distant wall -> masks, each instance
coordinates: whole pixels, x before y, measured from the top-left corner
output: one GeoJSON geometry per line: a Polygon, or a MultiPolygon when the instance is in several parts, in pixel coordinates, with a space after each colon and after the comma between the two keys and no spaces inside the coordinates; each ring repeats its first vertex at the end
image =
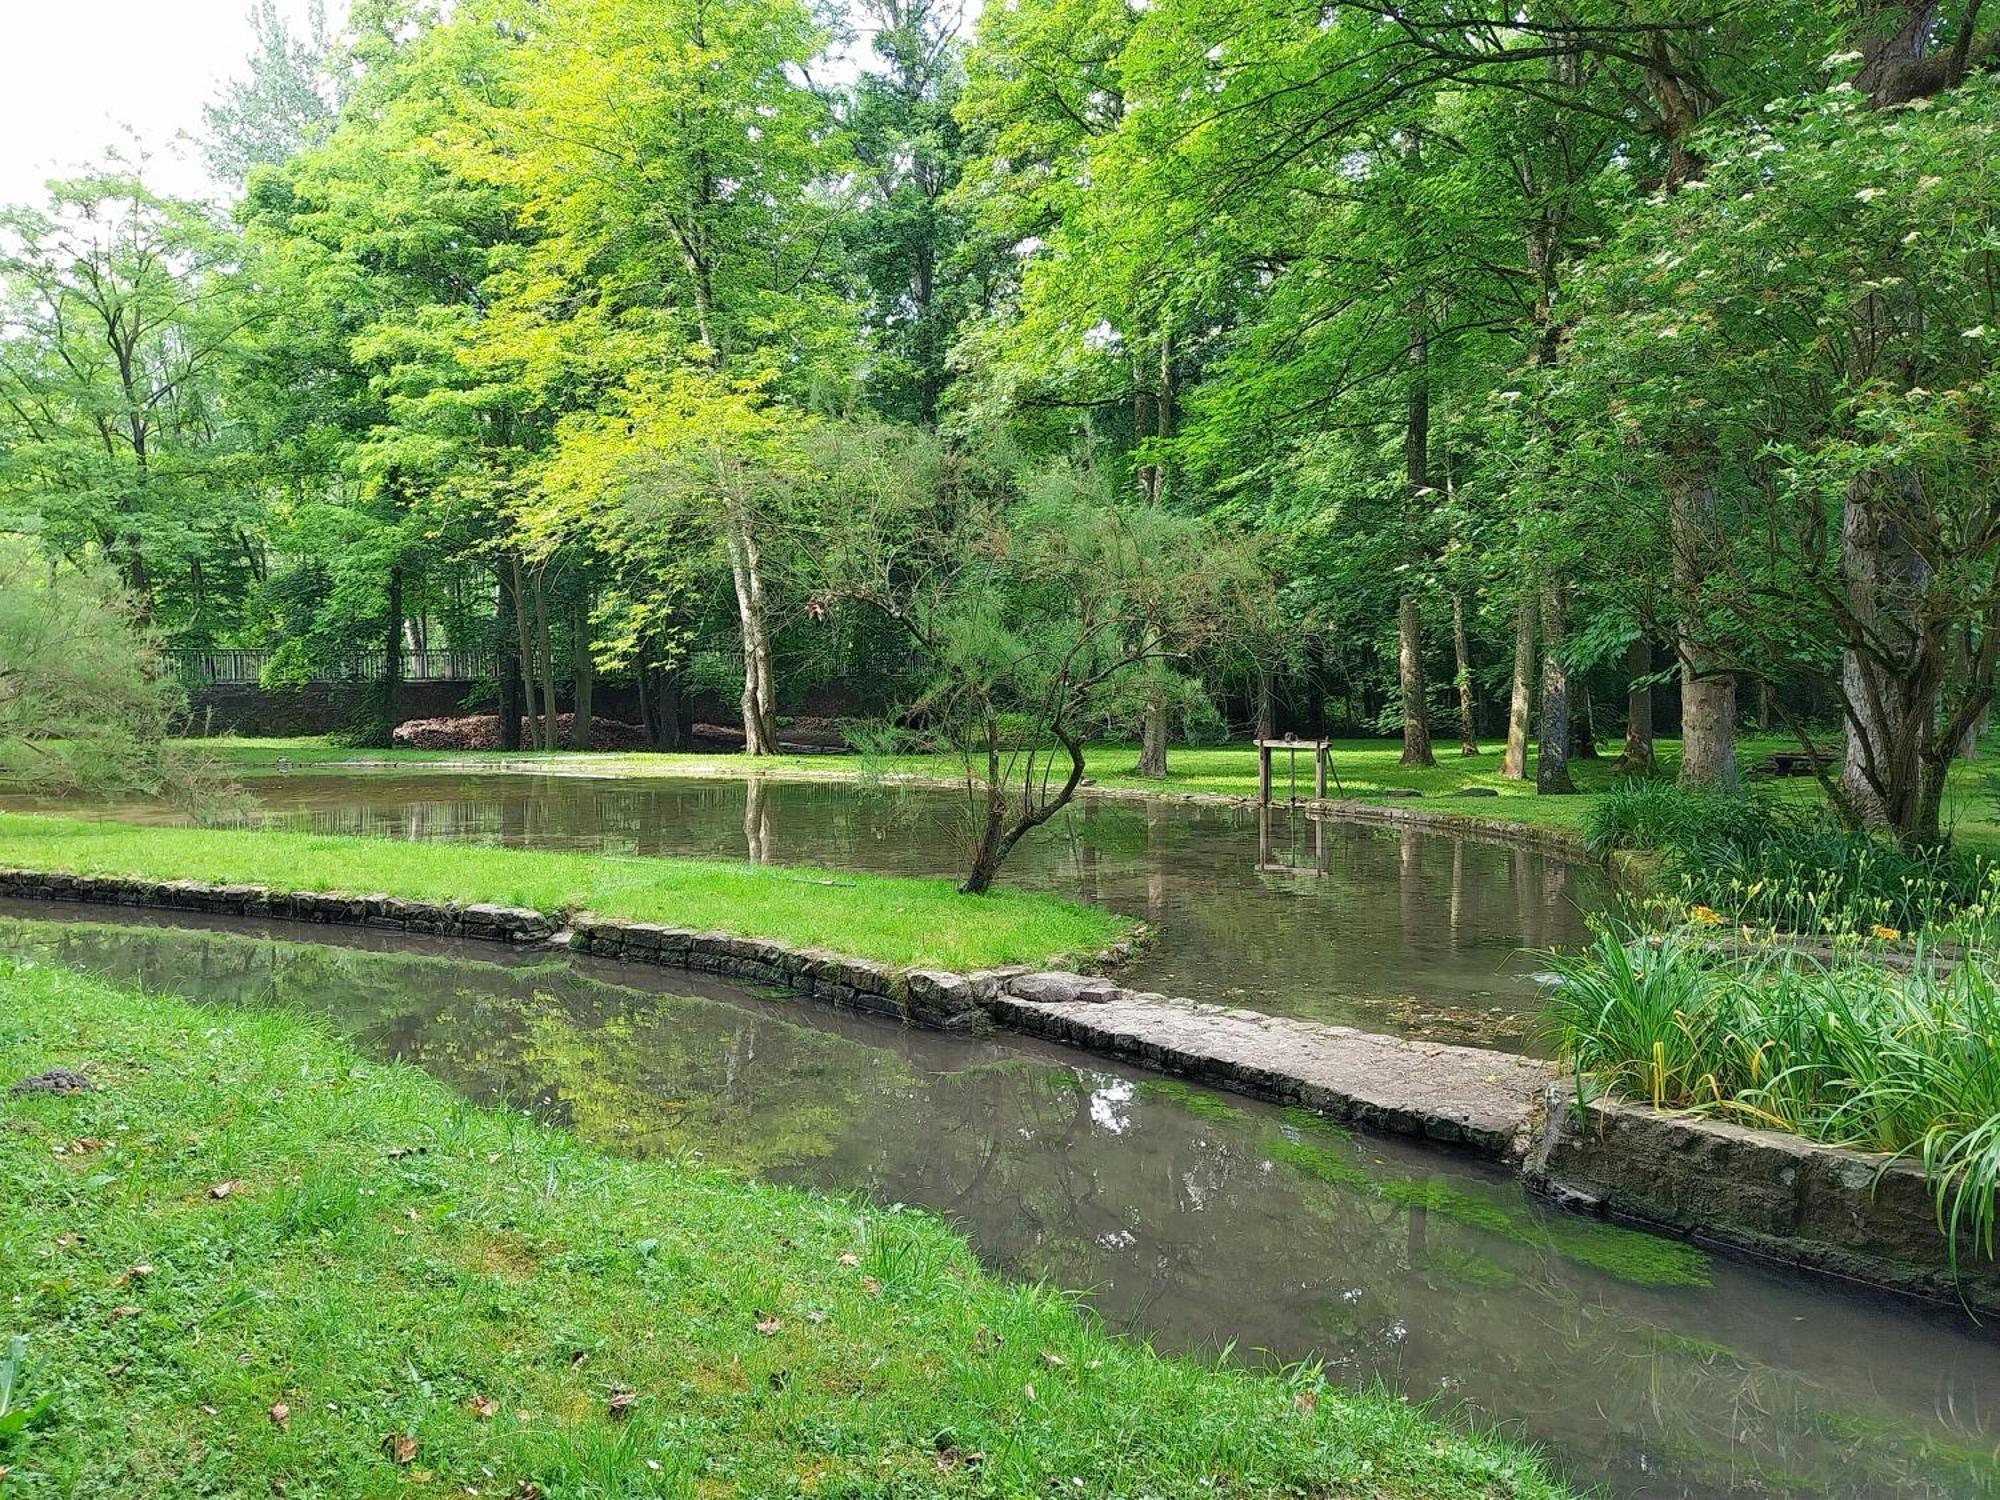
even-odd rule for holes
{"type": "MultiPolygon", "coordinates": [[[[254,684],[213,684],[190,693],[189,733],[200,735],[283,736],[327,734],[352,727],[363,714],[372,685],[364,682],[321,682],[270,690],[254,684]]],[[[463,682],[402,683],[397,692],[397,720],[445,716],[494,709],[491,693],[478,695],[468,704],[475,685],[463,682]]]]}

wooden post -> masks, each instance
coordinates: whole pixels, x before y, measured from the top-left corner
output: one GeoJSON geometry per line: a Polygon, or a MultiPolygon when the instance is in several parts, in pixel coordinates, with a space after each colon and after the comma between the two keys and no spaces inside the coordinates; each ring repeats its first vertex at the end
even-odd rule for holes
{"type": "Polygon", "coordinates": [[[1316,746],[1315,763],[1315,784],[1314,796],[1316,801],[1322,802],[1326,799],[1328,771],[1330,752],[1327,741],[1321,739],[1316,746]]]}
{"type": "Polygon", "coordinates": [[[1257,744],[1259,759],[1259,804],[1267,808],[1271,803],[1272,779],[1271,742],[1259,740],[1257,744]]]}

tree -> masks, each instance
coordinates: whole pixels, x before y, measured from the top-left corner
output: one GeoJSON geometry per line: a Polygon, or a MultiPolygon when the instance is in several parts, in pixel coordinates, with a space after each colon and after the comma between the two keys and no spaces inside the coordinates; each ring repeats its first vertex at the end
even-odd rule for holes
{"type": "Polygon", "coordinates": [[[216,789],[170,741],[185,699],[163,667],[154,638],[108,569],[100,565],[78,568],[50,561],[20,540],[0,544],[0,782],[34,792],[93,795],[134,794],[191,801],[216,789]]]}
{"type": "Polygon", "coordinates": [[[241,555],[236,536],[246,517],[224,461],[232,439],[222,393],[223,366],[257,315],[235,270],[237,243],[201,206],[158,196],[129,172],[111,171],[52,184],[46,210],[0,209],[0,503],[34,517],[45,547],[81,567],[101,558],[115,568],[139,610],[168,629],[198,638],[220,625],[214,614],[214,560],[241,555]]]}
{"type": "Polygon", "coordinates": [[[336,50],[323,0],[308,0],[302,35],[295,36],[273,0],[255,0],[250,11],[253,39],[248,78],[228,82],[219,98],[203,107],[205,134],[200,146],[207,168],[217,179],[241,187],[255,168],[277,166],[330,131],[336,115],[331,64],[336,50]]]}
{"type": "Polygon", "coordinates": [[[806,552],[817,571],[816,608],[851,599],[874,607],[902,627],[919,666],[919,690],[897,716],[950,743],[961,760],[974,823],[964,892],[985,893],[1016,844],[1070,803],[1085,779],[1087,741],[1104,724],[1121,681],[1155,659],[1181,655],[1225,637],[1240,603],[1236,592],[1258,587],[1247,560],[1206,526],[1109,493],[1104,477],[1069,467],[1012,476],[893,428],[828,429],[816,449],[816,485],[825,506],[806,552]]]}

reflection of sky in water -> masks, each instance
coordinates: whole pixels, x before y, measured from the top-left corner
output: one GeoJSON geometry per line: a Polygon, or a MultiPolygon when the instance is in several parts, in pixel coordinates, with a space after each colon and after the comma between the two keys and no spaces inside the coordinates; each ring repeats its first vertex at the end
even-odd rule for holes
{"type": "Polygon", "coordinates": [[[1122,1134],[1130,1126],[1127,1109],[1135,1097],[1136,1091],[1132,1084],[1122,1081],[1091,1088],[1089,1108],[1093,1123],[1111,1134],[1122,1134]]]}
{"type": "MultiPolygon", "coordinates": [[[[1538,854],[1439,835],[1315,822],[1279,810],[1262,819],[1250,808],[1085,799],[1021,843],[1004,869],[1001,882],[1085,899],[1150,922],[1159,934],[1127,972],[1136,987],[1416,1035],[1524,1046],[1536,1003],[1532,951],[1584,941],[1584,915],[1610,899],[1597,871],[1538,854]],[[1307,873],[1268,868],[1302,849],[1307,873]]],[[[961,874],[962,794],[935,789],[767,781],[593,778],[403,771],[270,776],[251,783],[272,822],[322,831],[417,839],[456,839],[609,853],[715,856],[925,875],[961,874]]]]}

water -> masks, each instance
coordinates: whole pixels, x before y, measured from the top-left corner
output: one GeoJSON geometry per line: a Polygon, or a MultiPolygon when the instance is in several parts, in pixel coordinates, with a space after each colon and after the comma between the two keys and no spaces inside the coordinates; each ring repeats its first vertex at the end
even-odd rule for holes
{"type": "MultiPolygon", "coordinates": [[[[1335,823],[1252,809],[1088,798],[1019,845],[1001,874],[1003,883],[1058,892],[1148,920],[1160,936],[1126,976],[1135,987],[1408,1035],[1515,1048],[1533,1045],[1534,951],[1583,941],[1586,915],[1612,900],[1600,872],[1574,862],[1454,836],[1335,823]]],[[[960,875],[967,800],[953,790],[767,780],[596,778],[484,773],[347,772],[272,776],[252,783],[262,819],[276,826],[400,838],[462,840],[610,853],[744,858],[899,874],[960,875]]]]}
{"type": "Polygon", "coordinates": [[[1545,1446],[1575,1483],[1634,1500],[1775,1496],[1838,1500],[1958,1500],[2000,1496],[2000,1341],[1954,1317],[1807,1282],[1670,1241],[1544,1210],[1503,1173],[1445,1154],[1339,1132],[1310,1118],[1026,1043],[946,1037],[658,970],[334,930],[215,924],[161,914],[105,926],[101,910],[0,903],[0,947],[213,1001],[273,1003],[323,1015],[373,1053],[416,1061],[471,1098],[526,1108],[609,1148],[640,1155],[694,1154],[777,1180],[931,1208],[947,1216],[997,1270],[1085,1289],[1114,1328],[1153,1335],[1164,1348],[1263,1362],[1324,1359],[1331,1378],[1356,1386],[1374,1380],[1545,1446]]]}

